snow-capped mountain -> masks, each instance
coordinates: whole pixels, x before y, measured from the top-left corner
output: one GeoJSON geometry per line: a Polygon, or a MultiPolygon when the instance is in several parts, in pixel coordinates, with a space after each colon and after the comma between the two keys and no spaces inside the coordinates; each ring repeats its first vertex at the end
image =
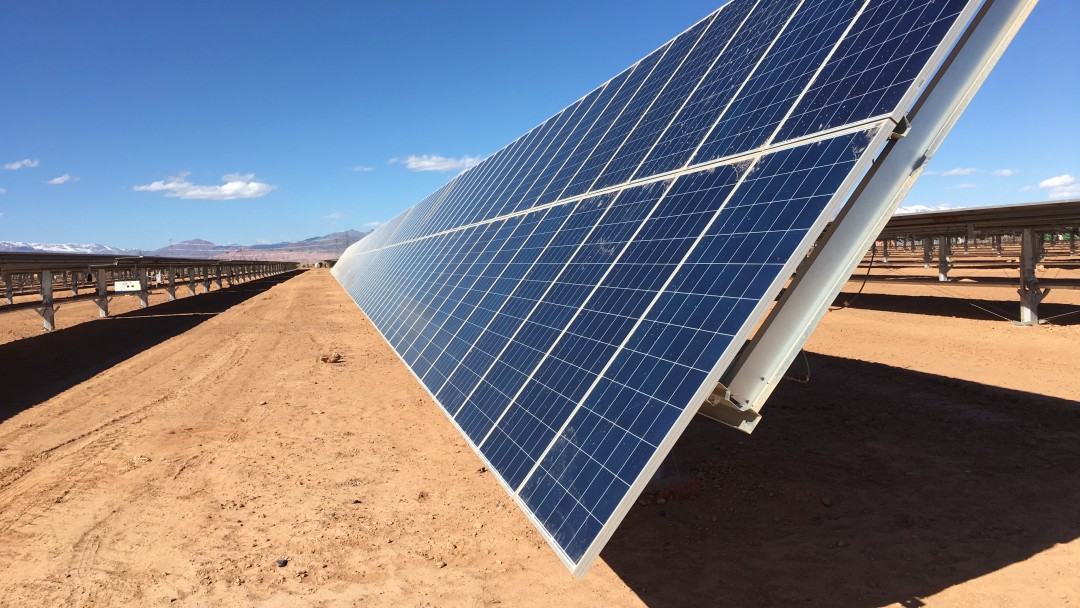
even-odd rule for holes
{"type": "Polygon", "coordinates": [[[139,255],[139,250],[122,249],[100,244],[54,244],[30,243],[15,241],[0,241],[0,252],[25,252],[83,254],[114,255],[139,255]]]}

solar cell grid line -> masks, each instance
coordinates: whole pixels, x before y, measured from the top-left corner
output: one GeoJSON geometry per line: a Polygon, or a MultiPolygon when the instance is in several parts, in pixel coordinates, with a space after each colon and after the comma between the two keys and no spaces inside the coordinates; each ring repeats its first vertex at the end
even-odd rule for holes
{"type": "MultiPolygon", "coordinates": [[[[747,171],[673,274],[626,337],[617,354],[610,360],[517,491],[577,569],[589,565],[582,561],[590,547],[607,541],[600,534],[617,507],[625,511],[636,497],[628,489],[638,482],[648,463],[658,464],[659,445],[680,420],[685,424],[694,413],[693,399],[709,373],[702,367],[719,367],[711,353],[726,350],[733,358],[732,339],[749,330],[753,317],[736,315],[734,324],[728,324],[732,316],[706,315],[702,319],[706,329],[694,330],[710,338],[704,341],[680,336],[677,331],[657,334],[651,331],[688,307],[684,305],[655,307],[671,284],[692,273],[682,270],[692,255],[707,255],[709,247],[699,248],[707,235],[730,225],[747,226],[747,217],[737,213],[738,209],[761,204],[761,195],[771,191],[799,193],[799,186],[816,189],[817,206],[823,210],[830,199],[834,199],[855,162],[865,155],[865,139],[856,153],[851,144],[866,134],[852,134],[774,154],[761,162],[760,171],[747,171]],[[639,380],[643,373],[657,377],[656,387],[663,386],[671,369],[679,371],[664,393],[675,396],[661,403],[653,392],[645,402],[637,391],[595,395],[597,387],[619,357],[630,358],[636,349],[662,361],[673,345],[686,345],[659,375],[653,370],[644,371],[640,363],[624,377],[632,388],[642,386],[639,380]],[[789,180],[797,171],[786,172],[788,157],[823,148],[820,158],[793,185],[785,188],[742,188],[756,181],[789,180]],[[592,457],[578,443],[599,446],[611,431],[618,431],[617,442],[609,440],[608,462],[584,465],[592,457]],[[604,404],[622,403],[621,412],[635,418],[623,427],[599,413],[604,404]],[[586,416],[605,431],[603,438],[589,438],[589,425],[576,428],[572,422],[586,416]],[[580,501],[589,492],[603,500],[603,511],[594,515],[580,501]],[[575,483],[583,471],[592,476],[585,485],[575,483]],[[646,414],[654,416],[647,426],[635,424],[646,414]],[[583,465],[578,468],[566,465],[575,458],[583,465]],[[608,465],[622,465],[614,476],[608,465]],[[717,222],[731,208],[725,222],[717,222]],[[740,195],[750,204],[740,205],[740,195]],[[656,423],[666,413],[664,424],[656,423]],[[634,407],[626,407],[628,398],[634,407]],[[569,489],[577,489],[577,497],[569,489]]],[[[780,239],[766,255],[753,255],[755,251],[740,247],[748,264],[764,265],[765,260],[775,259],[777,267],[791,266],[791,254],[799,244],[793,239],[780,239]],[[776,254],[781,246],[788,250],[776,254]]],[[[757,290],[746,299],[747,305],[768,303],[764,281],[736,282],[730,283],[739,293],[705,296],[716,299],[734,296],[743,297],[747,289],[757,290]]],[[[779,269],[771,274],[772,287],[777,290],[785,277],[779,269]]],[[[808,228],[802,228],[796,215],[791,225],[801,237],[809,234],[808,228]]],[[[716,239],[711,240],[720,250],[730,246],[727,239],[716,239]]],[[[720,259],[732,259],[728,251],[720,259]]],[[[809,247],[808,237],[802,245],[809,247]]]]}
{"type": "MultiPolygon", "coordinates": [[[[780,12],[768,5],[768,0],[729,3],[719,14],[700,42],[687,57],[687,62],[678,68],[655,102],[642,112],[631,128],[594,174],[584,191],[590,191],[607,188],[632,179],[636,169],[666,132],[692,96],[699,88],[716,62],[727,53],[728,47],[752,15],[787,14],[792,12],[791,6],[780,12]]],[[[757,31],[758,38],[768,37],[768,31],[757,31]]]]}
{"type": "MultiPolygon", "coordinates": [[[[475,306],[461,322],[466,335],[466,346],[471,345],[480,327],[475,325],[474,314],[479,313],[476,319],[486,323],[497,312],[538,258],[538,254],[554,236],[571,211],[569,207],[562,209],[548,209],[521,216],[531,232],[521,235],[522,244],[510,256],[509,262],[494,271],[494,278],[484,292],[475,295],[480,298],[475,306]],[[473,328],[466,327],[466,322],[473,324],[473,328]]],[[[456,334],[451,340],[457,340],[456,334]]]]}
{"type": "Polygon", "coordinates": [[[695,153],[694,163],[720,158],[765,145],[772,139],[776,125],[783,120],[805,92],[808,83],[812,83],[862,14],[867,3],[853,3],[836,0],[808,0],[806,10],[796,14],[791,25],[781,33],[776,43],[765,56],[764,64],[751,77],[732,106],[713,127],[695,153]]]}
{"type": "Polygon", "coordinates": [[[525,319],[536,316],[536,309],[551,298],[550,292],[561,289],[553,279],[562,277],[566,270],[566,261],[577,255],[586,242],[584,235],[594,231],[599,209],[585,201],[588,207],[572,216],[571,221],[578,220],[577,235],[568,232],[565,228],[558,235],[562,242],[556,240],[545,250],[541,259],[521,284],[499,318],[488,328],[462,366],[476,371],[475,378],[483,378],[485,383],[467,387],[470,391],[468,407],[458,412],[456,416],[468,432],[477,436],[487,429],[483,419],[491,420],[512,391],[505,383],[513,381],[512,368],[505,366],[495,369],[496,356],[506,361],[514,361],[516,366],[521,366],[526,358],[540,355],[531,346],[553,334],[553,330],[534,324],[526,324],[525,319]]]}
{"type": "MultiPolygon", "coordinates": [[[[585,199],[577,203],[560,228],[545,245],[504,304],[499,314],[492,319],[466,355],[459,367],[471,370],[476,381],[458,388],[465,396],[460,407],[450,414],[467,436],[476,435],[485,418],[491,422],[496,414],[494,410],[502,400],[496,396],[502,394],[491,373],[525,326],[524,322],[540,304],[565,270],[566,262],[572,258],[597,228],[612,207],[612,194],[585,199]]],[[[462,379],[467,380],[473,377],[466,374],[462,379]]]]}
{"type": "MultiPolygon", "coordinates": [[[[548,124],[545,130],[537,133],[536,137],[521,146],[513,155],[509,157],[501,173],[500,178],[484,196],[491,201],[488,205],[489,209],[481,217],[485,218],[501,216],[505,211],[506,203],[505,195],[508,188],[515,187],[518,182],[518,177],[527,166],[527,161],[533,153],[545,148],[565,125],[563,112],[548,124]],[[537,148],[543,142],[544,148],[537,148]]],[[[451,225],[465,223],[461,213],[451,223],[451,225]]]]}
{"type": "Polygon", "coordinates": [[[511,206],[518,193],[527,188],[555,157],[558,151],[566,142],[569,131],[575,128],[596,101],[603,89],[599,87],[560,113],[551,123],[551,127],[539,136],[527,152],[520,157],[511,168],[515,176],[491,199],[490,208],[485,207],[486,213],[475,213],[469,214],[467,209],[448,225],[459,225],[488,220],[498,216],[511,206]]]}
{"type": "MultiPolygon", "coordinates": [[[[650,185],[658,194],[644,219],[636,222],[634,233],[629,236],[606,268],[600,279],[589,281],[590,291],[569,322],[561,325],[559,335],[509,402],[498,420],[479,445],[488,452],[488,441],[502,446],[493,445],[490,450],[524,458],[510,466],[500,466],[499,471],[510,470],[505,479],[514,488],[520,483],[524,460],[534,459],[556,432],[550,425],[562,416],[559,406],[567,413],[584,391],[582,374],[591,371],[572,361],[588,361],[600,366],[608,359],[601,352],[608,351],[609,357],[617,341],[617,336],[629,326],[646,303],[647,286],[667,276],[654,271],[663,264],[653,264],[648,273],[625,272],[629,265],[619,263],[628,252],[635,254],[632,247],[643,232],[649,235],[659,226],[671,226],[663,220],[680,217],[685,210],[686,193],[675,190],[673,200],[671,190],[673,182],[659,182],[650,185]],[[588,306],[596,299],[611,306],[588,306]],[[534,404],[542,404],[543,414],[534,412],[534,404]],[[528,433],[528,439],[514,440],[523,433],[528,433]],[[548,433],[533,421],[548,427],[548,433]],[[571,377],[578,377],[575,389],[571,377]],[[516,447],[520,454],[511,454],[516,447]],[[598,293],[608,298],[597,298],[598,293]]],[[[718,179],[729,187],[734,183],[735,173],[729,168],[720,168],[704,179],[718,179]]],[[[670,263],[680,249],[676,244],[654,252],[654,261],[665,259],[670,263]]],[[[489,457],[496,466],[501,465],[497,455],[489,457]]],[[[677,222],[684,229],[692,224],[677,222]]],[[[693,188],[697,182],[683,182],[693,188]]]]}
{"type": "Polygon", "coordinates": [[[388,235],[379,243],[379,248],[399,243],[415,237],[419,228],[435,211],[453,188],[458,178],[454,178],[437,191],[417,204],[412,206],[396,231],[388,235]]]}
{"type": "Polygon", "coordinates": [[[535,195],[536,189],[544,183],[546,176],[558,168],[558,163],[565,155],[567,147],[577,146],[579,138],[574,135],[591,126],[598,111],[602,110],[608,103],[609,97],[621,84],[621,80],[638,65],[626,70],[583,97],[579,101],[575,106],[575,110],[548,142],[545,147],[524,162],[518,173],[523,178],[515,180],[514,188],[505,190],[492,210],[497,214],[506,212],[522,205],[521,201],[528,200],[535,195]]]}
{"type": "Polygon", "coordinates": [[[550,210],[545,210],[528,216],[522,216],[514,231],[478,274],[469,289],[469,295],[461,297],[439,330],[439,335],[432,339],[428,348],[433,351],[427,356],[433,360],[432,369],[439,379],[419,374],[426,385],[433,387],[433,393],[438,393],[438,389],[446,382],[456,366],[464,356],[464,350],[475,337],[466,327],[470,320],[479,312],[481,320],[486,312],[482,305],[506,274],[513,263],[521,254],[534,234],[542,225],[550,210]],[[459,334],[465,329],[465,344],[459,341],[459,334]]]}
{"type": "MultiPolygon", "coordinates": [[[[597,283],[609,274],[613,263],[640,229],[643,221],[655,210],[670,184],[662,181],[628,189],[620,193],[609,216],[566,265],[558,280],[554,281],[552,287],[524,321],[526,342],[534,353],[527,365],[515,364],[515,374],[500,392],[510,395],[506,403],[514,404],[521,398],[523,389],[549,378],[537,379],[537,370],[548,370],[543,365],[563,340],[567,329],[580,314],[581,306],[595,291],[597,283]],[[535,339],[535,333],[543,334],[543,339],[535,339]]],[[[515,441],[515,436],[504,433],[494,436],[491,432],[500,428],[511,406],[500,404],[501,412],[478,444],[511,487],[515,484],[517,473],[506,466],[517,459],[517,451],[531,452],[536,447],[525,441],[515,441]]],[[[552,389],[544,395],[552,399],[549,404],[569,398],[562,393],[573,390],[565,377],[544,386],[552,389]]],[[[555,373],[567,372],[567,368],[558,368],[555,373]]],[[[582,358],[587,360],[594,357],[582,353],[582,358]]],[[[519,359],[511,355],[509,359],[519,363],[519,359]]],[[[540,416],[537,421],[544,422],[540,416]]]]}
{"type": "Polygon", "coordinates": [[[432,321],[431,315],[427,314],[425,308],[452,284],[462,266],[468,264],[470,260],[483,246],[484,237],[487,233],[498,229],[499,222],[482,225],[464,232],[449,254],[448,258],[435,266],[436,271],[428,274],[424,279],[410,294],[409,299],[412,303],[407,313],[415,320],[410,324],[408,331],[402,338],[402,355],[412,364],[416,360],[411,346],[425,331],[432,321]]]}
{"type": "Polygon", "coordinates": [[[791,12],[774,3],[763,6],[758,2],[740,25],[737,31],[680,110],[661,134],[632,174],[637,177],[662,173],[683,167],[702,140],[703,134],[724,116],[773,47],[794,16],[791,12]]]}
{"type": "Polygon", "coordinates": [[[637,63],[632,71],[628,69],[618,92],[612,96],[611,101],[597,119],[589,133],[580,139],[574,149],[564,157],[563,161],[555,166],[553,172],[546,171],[540,176],[521,202],[515,204],[514,209],[531,206],[533,200],[542,202],[564,198],[559,193],[551,197],[544,197],[550,191],[555,192],[562,188],[557,185],[566,184],[567,175],[576,174],[580,169],[583,160],[588,157],[629,105],[672,45],[666,43],[660,50],[651,54],[637,63]]]}
{"type": "Polygon", "coordinates": [[[867,17],[845,41],[843,46],[807,95],[796,108],[780,135],[781,139],[790,139],[884,113],[893,111],[902,94],[913,82],[963,9],[965,3],[954,1],[935,4],[874,1],[866,10],[867,17]],[[911,23],[921,24],[916,28],[905,27],[911,23]]]}
{"type": "MultiPolygon", "coordinates": [[[[854,62],[873,60],[875,50],[884,44],[894,29],[875,20],[888,16],[895,17],[889,21],[906,26],[916,25],[911,19],[926,18],[933,22],[933,27],[921,26],[929,35],[906,41],[911,44],[922,41],[921,50],[917,52],[922,61],[911,63],[919,68],[915,72],[923,71],[929,58],[960,15],[963,8],[972,4],[966,0],[941,0],[913,3],[896,0],[867,0],[860,9],[860,14],[848,24],[844,34],[823,63],[817,67],[813,82],[825,75],[827,81],[816,90],[831,92],[836,85],[835,79],[829,83],[828,74],[844,70],[841,66],[854,62]]],[[[739,103],[744,108],[717,124],[696,153],[692,163],[696,164],[723,157],[740,149],[745,149],[761,130],[762,111],[755,104],[761,101],[752,96],[743,98],[739,103]]],[[[869,119],[880,114],[893,112],[914,79],[914,74],[903,80],[898,80],[879,90],[877,97],[891,101],[890,106],[853,103],[849,97],[839,103],[854,106],[850,114],[851,122],[823,125],[819,130],[807,120],[801,129],[782,130],[778,135],[785,139],[808,135],[841,125],[869,119]],[[881,110],[877,114],[868,110],[881,110]]],[[[792,115],[814,89],[805,91],[786,114],[792,115]]],[[[863,82],[867,87],[873,82],[863,82]]]]}
{"type": "MultiPolygon", "coordinates": [[[[432,318],[432,332],[418,336],[414,342],[421,350],[420,357],[427,362],[428,368],[420,367],[416,370],[418,375],[428,383],[427,371],[433,366],[447,341],[459,327],[458,320],[454,315],[463,305],[467,311],[475,307],[481,295],[487,290],[494,278],[485,276],[485,272],[493,261],[500,255],[509,242],[517,246],[523,237],[514,240],[514,235],[523,223],[521,218],[513,218],[501,224],[490,239],[482,239],[480,245],[481,251],[469,257],[469,265],[460,274],[460,279],[448,293],[438,295],[428,312],[432,318]]],[[[531,226],[526,225],[525,230],[531,230],[531,226]]]]}
{"type": "Polygon", "coordinates": [[[385,235],[346,253],[334,273],[569,568],[582,576],[704,399],[734,360],[744,341],[817,237],[862,179],[874,179],[868,169],[898,124],[978,10],[984,0],[734,0],[399,216],[385,235]]]}
{"type": "Polygon", "coordinates": [[[478,228],[470,242],[455,258],[445,272],[439,274],[416,296],[417,306],[413,313],[424,321],[424,325],[418,329],[405,348],[405,356],[417,361],[414,368],[418,376],[424,378],[428,368],[421,362],[421,356],[451,312],[446,306],[454,306],[462,303],[464,299],[459,289],[463,282],[469,280],[469,270],[478,265],[485,265],[497,251],[496,247],[508,237],[507,232],[512,232],[521,221],[517,218],[491,223],[478,228]]]}
{"type": "Polygon", "coordinates": [[[557,131],[536,154],[522,162],[517,174],[523,177],[514,180],[513,189],[508,188],[501,192],[497,205],[492,206],[492,211],[497,214],[507,212],[519,205],[518,201],[529,197],[530,192],[539,184],[543,183],[545,175],[552,170],[552,165],[564,156],[566,147],[576,145],[577,140],[573,135],[584,125],[589,124],[590,115],[596,108],[596,104],[606,104],[605,94],[615,87],[619,86],[619,81],[639,66],[639,62],[584,96],[571,106],[573,112],[563,111],[567,116],[557,131]]]}
{"type": "MultiPolygon", "coordinates": [[[[576,195],[593,190],[601,175],[607,168],[636,125],[625,124],[620,130],[617,124],[612,124],[609,131],[564,190],[559,197],[576,195]]],[[[714,54],[713,65],[726,55],[729,48],[760,4],[758,1],[726,5],[715,19],[710,34],[718,41],[723,41],[723,46],[714,54]]],[[[700,86],[700,81],[695,87],[694,94],[700,86]]],[[[687,96],[687,102],[694,96],[687,96]]],[[[682,107],[677,114],[682,112],[682,107]]]]}
{"type": "MultiPolygon", "coordinates": [[[[399,283],[406,291],[400,291],[389,287],[382,295],[381,303],[384,310],[389,311],[392,307],[395,312],[392,316],[387,312],[391,319],[387,332],[400,354],[401,341],[401,333],[409,331],[415,321],[411,311],[416,303],[411,294],[415,293],[429,280],[432,273],[440,266],[439,262],[447,255],[452,255],[472,233],[472,231],[461,231],[441,238],[423,241],[411,252],[407,249],[400,249],[396,251],[398,257],[397,268],[401,269],[399,283]]],[[[387,273],[384,277],[384,284],[390,286],[395,284],[391,281],[398,273],[387,273]]]]}
{"type": "MultiPolygon", "coordinates": [[[[574,147],[568,154],[562,155],[562,160],[557,169],[549,180],[540,180],[546,182],[536,199],[535,204],[542,205],[562,198],[561,193],[570,177],[576,173],[585,157],[592,151],[595,142],[608,131],[614,119],[621,114],[648,74],[654,66],[651,62],[643,61],[636,65],[633,70],[624,71],[612,84],[618,83],[618,87],[586,132],[579,137],[570,136],[571,140],[576,140],[574,147]]],[[[653,54],[663,57],[660,53],[653,54]]]]}
{"type": "MultiPolygon", "coordinates": [[[[669,84],[676,78],[677,74],[712,24],[718,18],[718,12],[708,18],[704,19],[673,40],[671,51],[662,58],[650,77],[643,86],[640,101],[636,100],[630,112],[622,114],[631,125],[626,136],[613,153],[612,160],[596,180],[604,185],[598,187],[594,186],[593,190],[615,185],[626,181],[621,174],[611,178],[613,162],[626,156],[639,146],[640,129],[646,117],[661,97],[669,84]]],[[[621,118],[612,128],[620,132],[618,125],[621,118]]]]}
{"type": "MultiPolygon", "coordinates": [[[[477,219],[485,219],[501,215],[504,207],[503,191],[510,186],[516,184],[517,176],[528,165],[528,161],[544,151],[565,127],[566,122],[573,116],[574,106],[561,112],[530,133],[528,137],[520,139],[521,145],[512,154],[507,151],[505,162],[500,171],[500,179],[496,182],[497,189],[487,195],[483,206],[470,205],[466,197],[447,223],[452,226],[471,222],[477,219]]],[[[502,154],[502,149],[495,156],[502,154]]]]}
{"type": "MultiPolygon", "coordinates": [[[[546,436],[536,423],[542,420],[531,412],[529,403],[535,403],[546,412],[546,423],[565,426],[568,421],[567,411],[576,411],[573,404],[580,395],[563,395],[553,389],[551,385],[564,385],[575,381],[578,387],[585,381],[585,377],[569,368],[558,369],[558,366],[549,366],[547,375],[553,376],[545,382],[542,374],[539,381],[525,393],[526,389],[547,362],[547,358],[558,345],[585,305],[567,322],[566,327],[536,366],[497,420],[493,430],[499,429],[496,439],[497,445],[490,448],[496,454],[503,454],[515,447],[522,448],[520,441],[514,441],[514,436],[526,432],[530,434],[529,442],[535,441],[507,460],[500,461],[494,456],[489,456],[499,470],[504,471],[510,485],[519,487],[519,480],[513,477],[521,472],[523,466],[536,466],[534,450],[543,443],[555,441],[553,437],[546,436]],[[508,423],[511,428],[503,432],[499,427],[500,421],[513,410],[515,410],[508,423]],[[527,402],[519,406],[517,400],[524,395],[527,402]]],[[[588,353],[595,356],[600,353],[611,354],[595,346],[588,353]]],[[[485,444],[491,436],[491,430],[479,445],[481,450],[485,450],[485,444]]],[[[772,136],[763,143],[768,144],[772,136]]],[[[593,296],[591,292],[586,302],[593,296]]],[[[603,355],[599,360],[606,360],[603,355]]],[[[552,446],[548,443],[547,451],[552,446]]]]}
{"type": "Polygon", "coordinates": [[[455,357],[454,366],[441,386],[432,387],[432,393],[437,395],[449,417],[458,412],[468,395],[458,387],[470,387],[481,378],[477,373],[469,370],[466,359],[476,346],[479,335],[487,331],[491,324],[522,285],[522,281],[534,268],[551,242],[565,225],[573,211],[577,208],[576,204],[556,207],[531,214],[544,216],[537,223],[537,227],[522,246],[520,253],[507,265],[499,279],[466,321],[461,334],[454,339],[462,341],[464,348],[460,357],[455,357]]]}
{"type": "Polygon", "coordinates": [[[617,126],[625,112],[633,106],[651,76],[672,45],[668,43],[639,62],[620,93],[626,95],[626,99],[612,105],[618,110],[614,116],[602,117],[600,122],[604,129],[596,131],[595,143],[587,146],[589,152],[583,162],[577,163],[567,162],[573,171],[573,175],[561,192],[549,200],[559,200],[575,195],[583,194],[596,175],[609,158],[612,151],[611,140],[620,141],[627,133],[628,129],[617,130],[617,126]]]}
{"type": "MultiPolygon", "coordinates": [[[[532,143],[530,138],[526,137],[497,152],[463,174],[468,177],[475,170],[481,173],[467,185],[463,185],[452,206],[446,213],[451,218],[445,221],[452,223],[457,223],[456,218],[471,207],[476,208],[476,204],[470,205],[469,201],[488,201],[488,195],[493,188],[504,179],[504,175],[509,169],[509,165],[528,143],[532,143]]],[[[485,207],[492,207],[489,202],[485,207]]],[[[494,215],[499,215],[494,212],[488,212],[494,215]]]]}
{"type": "Polygon", "coordinates": [[[560,134],[557,148],[553,145],[537,162],[536,167],[541,169],[537,172],[534,171],[535,177],[527,188],[517,191],[507,204],[516,208],[534,208],[537,199],[557,172],[566,156],[572,152],[595,122],[624,80],[617,77],[618,82],[610,81],[602,89],[598,89],[587,109],[573,127],[560,134]]]}

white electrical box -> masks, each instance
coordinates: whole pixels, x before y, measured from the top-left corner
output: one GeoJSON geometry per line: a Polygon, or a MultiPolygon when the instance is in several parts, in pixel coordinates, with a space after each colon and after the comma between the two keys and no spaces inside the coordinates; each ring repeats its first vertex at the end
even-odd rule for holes
{"type": "Polygon", "coordinates": [[[131,281],[114,281],[114,292],[120,293],[123,292],[138,292],[142,290],[140,281],[136,280],[131,281]]]}

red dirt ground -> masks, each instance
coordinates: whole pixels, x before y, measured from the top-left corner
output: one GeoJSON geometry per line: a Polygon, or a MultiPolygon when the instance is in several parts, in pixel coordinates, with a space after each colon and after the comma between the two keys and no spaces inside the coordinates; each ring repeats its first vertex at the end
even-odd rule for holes
{"type": "MultiPolygon", "coordinates": [[[[968,287],[962,298],[927,287],[870,284],[847,308],[829,313],[790,372],[811,381],[783,383],[768,403],[759,429],[748,437],[700,417],[677,444],[667,468],[693,482],[634,507],[585,580],[574,580],[327,271],[263,280],[98,321],[92,302],[71,302],[57,314],[62,330],[42,335],[33,312],[0,314],[0,606],[476,606],[1059,606],[1080,604],[1080,314],[1037,328],[1015,327],[981,310],[1012,310],[1015,290],[968,287]],[[338,364],[320,361],[340,353],[338,364]]],[[[1080,310],[1080,292],[1052,292],[1047,305],[1080,310]]]]}

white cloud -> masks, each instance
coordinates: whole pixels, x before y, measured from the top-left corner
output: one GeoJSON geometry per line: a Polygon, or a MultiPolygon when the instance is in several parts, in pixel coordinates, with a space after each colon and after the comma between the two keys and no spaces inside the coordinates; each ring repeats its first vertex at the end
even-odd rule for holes
{"type": "Polygon", "coordinates": [[[71,182],[76,182],[80,180],[80,178],[73,176],[69,174],[65,174],[46,181],[45,183],[52,185],[59,185],[71,182]]]}
{"type": "Polygon", "coordinates": [[[0,188],[0,195],[5,194],[7,192],[6,189],[2,188],[0,188]]]}
{"type": "Polygon", "coordinates": [[[949,187],[952,189],[971,189],[983,187],[979,184],[973,183],[962,183],[949,187]]]}
{"type": "Polygon", "coordinates": [[[1008,177],[1014,175],[1015,170],[1011,169],[999,169],[991,172],[996,176],[1008,177]]]}
{"type": "Polygon", "coordinates": [[[376,221],[372,221],[362,224],[361,228],[365,230],[373,230],[383,225],[386,222],[376,221]]]}
{"type": "Polygon", "coordinates": [[[324,216],[324,218],[333,221],[331,222],[336,222],[344,218],[348,214],[338,211],[340,212],[335,212],[324,216]]]}
{"type": "Polygon", "coordinates": [[[1052,177],[1039,182],[1038,187],[1047,190],[1048,197],[1052,199],[1058,199],[1080,197],[1080,183],[1076,178],[1069,174],[1064,174],[1052,177]]]}
{"type": "Polygon", "coordinates": [[[352,168],[352,172],[370,172],[374,171],[374,167],[368,166],[359,165],[352,168]]]}
{"type": "Polygon", "coordinates": [[[900,215],[906,214],[948,210],[952,208],[949,204],[941,204],[936,206],[916,205],[907,206],[898,208],[895,214],[900,215]]]}
{"type": "Polygon", "coordinates": [[[979,169],[971,168],[956,168],[945,171],[941,174],[945,177],[962,176],[971,175],[977,173],[979,169]]]}
{"type": "Polygon", "coordinates": [[[459,158],[445,157],[437,155],[410,155],[405,157],[390,159],[390,164],[401,164],[413,171],[437,171],[442,172],[458,170],[462,171],[471,168],[483,160],[481,157],[465,156],[459,158]]]}
{"type": "Polygon", "coordinates": [[[6,170],[18,170],[24,168],[35,168],[39,166],[39,161],[27,158],[17,161],[4,164],[3,167],[6,170]]]}
{"type": "Polygon", "coordinates": [[[138,185],[133,187],[134,191],[145,192],[163,192],[166,197],[194,200],[227,200],[261,198],[273,191],[278,186],[258,181],[253,173],[240,174],[236,173],[228,174],[222,177],[224,184],[214,186],[193,184],[187,179],[191,172],[186,171],[174,176],[168,177],[164,180],[156,181],[146,185],[138,185]]]}

